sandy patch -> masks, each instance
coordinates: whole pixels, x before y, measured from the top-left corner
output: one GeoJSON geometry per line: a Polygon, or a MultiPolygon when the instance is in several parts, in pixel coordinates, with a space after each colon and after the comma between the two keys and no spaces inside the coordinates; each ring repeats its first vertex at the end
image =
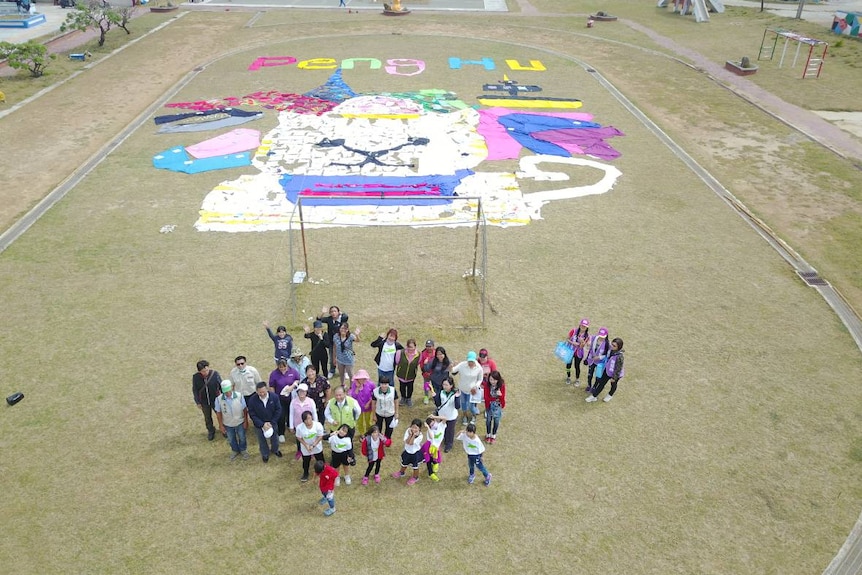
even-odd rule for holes
{"type": "Polygon", "coordinates": [[[844,112],[822,111],[812,111],[817,115],[831,122],[842,129],[856,137],[862,139],[862,112],[844,112]]]}

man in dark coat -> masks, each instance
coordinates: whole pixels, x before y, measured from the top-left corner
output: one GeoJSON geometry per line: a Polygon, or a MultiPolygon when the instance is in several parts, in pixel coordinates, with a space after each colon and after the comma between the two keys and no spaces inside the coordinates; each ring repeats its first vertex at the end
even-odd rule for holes
{"type": "Polygon", "coordinates": [[[204,419],[208,434],[208,440],[213,441],[215,434],[215,429],[212,416],[215,406],[215,402],[220,393],[221,377],[217,371],[210,369],[208,360],[201,360],[196,363],[197,371],[193,376],[192,387],[193,397],[196,404],[203,414],[204,419]]]}
{"type": "Polygon", "coordinates": [[[282,413],[282,408],[278,396],[273,392],[269,391],[266,382],[259,382],[256,387],[256,393],[249,398],[247,404],[248,413],[251,418],[257,432],[259,447],[263,462],[267,463],[271,453],[282,458],[282,453],[279,448],[279,437],[277,431],[277,425],[282,413]]]}

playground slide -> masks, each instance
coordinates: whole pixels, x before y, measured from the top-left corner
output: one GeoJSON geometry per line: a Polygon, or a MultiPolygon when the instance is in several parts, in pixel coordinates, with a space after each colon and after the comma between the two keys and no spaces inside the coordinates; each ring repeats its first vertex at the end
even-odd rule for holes
{"type": "Polygon", "coordinates": [[[708,10],[706,6],[706,0],[692,0],[693,11],[695,16],[696,22],[709,22],[709,14],[708,10]]]}
{"type": "Polygon", "coordinates": [[[724,13],[725,8],[721,0],[706,0],[708,8],[712,12],[720,13],[724,13]]]}

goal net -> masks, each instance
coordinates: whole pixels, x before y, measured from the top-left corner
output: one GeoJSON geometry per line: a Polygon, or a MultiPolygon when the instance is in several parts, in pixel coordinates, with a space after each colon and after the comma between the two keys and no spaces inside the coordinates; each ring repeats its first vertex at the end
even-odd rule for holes
{"type": "Polygon", "coordinates": [[[389,327],[482,328],[485,320],[487,280],[487,249],[486,224],[480,197],[411,197],[409,206],[397,198],[374,198],[375,205],[350,203],[349,197],[327,196],[298,200],[291,217],[289,231],[291,301],[295,322],[306,324],[319,314],[323,306],[337,305],[349,313],[351,325],[379,331],[389,327]]]}

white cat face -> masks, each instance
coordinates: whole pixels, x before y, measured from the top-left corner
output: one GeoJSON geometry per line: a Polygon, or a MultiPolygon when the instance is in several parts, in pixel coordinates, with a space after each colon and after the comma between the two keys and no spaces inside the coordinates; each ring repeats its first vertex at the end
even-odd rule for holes
{"type": "Polygon", "coordinates": [[[218,231],[250,231],[287,229],[297,196],[302,196],[303,216],[322,225],[435,223],[441,225],[465,225],[475,221],[475,210],[464,210],[464,200],[447,201],[439,195],[480,198],[488,222],[497,225],[523,225],[540,218],[540,207],[548,201],[608,192],[621,174],[614,166],[583,158],[536,155],[522,157],[519,173],[482,171],[482,165],[488,156],[487,143],[479,131],[480,113],[456,100],[446,104],[451,111],[436,111],[424,100],[382,95],[352,97],[322,116],[281,111],[278,126],[265,135],[252,163],[259,174],[220,184],[205,197],[196,229],[218,231]],[[545,172],[539,167],[550,162],[599,168],[605,175],[596,184],[522,195],[517,178],[566,182],[568,175],[558,172],[545,172]],[[390,202],[367,203],[382,193],[398,199],[390,202]],[[352,195],[347,201],[330,199],[335,195],[352,195]],[[416,197],[436,199],[431,204],[416,197]]]}

